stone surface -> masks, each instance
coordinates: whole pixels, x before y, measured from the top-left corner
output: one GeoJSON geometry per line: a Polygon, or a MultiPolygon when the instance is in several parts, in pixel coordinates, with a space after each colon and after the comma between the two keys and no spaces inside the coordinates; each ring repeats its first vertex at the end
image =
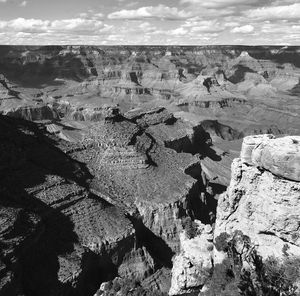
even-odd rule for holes
{"type": "Polygon", "coordinates": [[[243,141],[240,157],[241,157],[242,161],[251,165],[252,164],[252,157],[253,149],[264,141],[264,140],[273,138],[273,136],[272,135],[264,134],[266,135],[249,136],[244,138],[243,141]]]}
{"type": "Polygon", "coordinates": [[[274,139],[274,135],[263,135],[261,136],[246,137],[244,140],[241,153],[241,158],[243,162],[252,165],[254,165],[263,169],[267,170],[280,177],[296,181],[300,181],[300,136],[290,136],[274,139]]]}
{"type": "MultiPolygon", "coordinates": [[[[276,175],[260,166],[259,170],[256,166],[244,163],[241,159],[235,159],[232,165],[232,169],[231,182],[226,193],[221,196],[218,203],[217,213],[217,217],[214,236],[216,237],[225,231],[229,234],[233,234],[235,230],[241,230],[244,234],[249,236],[252,242],[257,246],[258,252],[262,255],[264,259],[268,256],[274,255],[278,258],[283,257],[283,246],[288,245],[290,254],[296,256],[300,255],[299,231],[300,211],[299,205],[300,195],[300,183],[292,180],[287,174],[287,178],[276,175]]],[[[217,252],[215,258],[215,262],[220,262],[222,259],[217,252]]],[[[284,138],[279,139],[269,140],[279,144],[284,138]]],[[[291,140],[289,148],[294,145],[291,140]]],[[[285,148],[286,154],[289,150],[285,148]]]]}
{"type": "Polygon", "coordinates": [[[180,236],[181,249],[179,254],[175,256],[173,260],[172,277],[171,287],[169,291],[169,295],[179,295],[199,291],[205,284],[209,278],[210,272],[212,268],[213,248],[213,235],[211,226],[202,224],[198,220],[198,228],[199,234],[194,238],[189,239],[184,232],[180,236]]]}

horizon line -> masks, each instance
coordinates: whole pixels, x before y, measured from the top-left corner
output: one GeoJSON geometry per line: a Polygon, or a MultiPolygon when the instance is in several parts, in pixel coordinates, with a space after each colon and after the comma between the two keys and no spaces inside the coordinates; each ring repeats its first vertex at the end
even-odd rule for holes
{"type": "Polygon", "coordinates": [[[0,44],[0,46],[33,46],[31,47],[38,46],[95,46],[99,47],[118,46],[128,46],[132,47],[136,46],[163,47],[169,47],[167,46],[174,47],[206,47],[211,46],[209,47],[216,46],[236,46],[255,47],[300,47],[300,43],[299,45],[281,44],[258,44],[254,45],[244,44],[212,44],[200,45],[194,44],[196,45],[190,45],[192,44],[187,45],[181,44],[183,45],[170,44],[166,45],[154,44],[101,44],[69,44],[65,43],[67,44],[0,44]]]}

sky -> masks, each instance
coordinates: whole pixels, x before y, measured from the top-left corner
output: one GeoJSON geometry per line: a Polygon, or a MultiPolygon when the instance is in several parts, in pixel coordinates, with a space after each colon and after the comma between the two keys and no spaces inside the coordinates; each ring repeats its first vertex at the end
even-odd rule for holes
{"type": "Polygon", "coordinates": [[[65,44],[84,45],[136,45],[240,45],[300,45],[300,0],[140,0],[10,0],[0,0],[0,44],[29,45],[65,44]]]}

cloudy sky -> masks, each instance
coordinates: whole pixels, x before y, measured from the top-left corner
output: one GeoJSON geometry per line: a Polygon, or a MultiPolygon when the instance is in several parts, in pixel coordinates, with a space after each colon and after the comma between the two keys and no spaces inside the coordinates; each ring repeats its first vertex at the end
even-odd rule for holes
{"type": "Polygon", "coordinates": [[[170,44],[187,45],[228,44],[237,44],[260,45],[264,44],[293,45],[300,45],[300,0],[141,0],[10,0],[0,0],[0,44],[94,44],[98,45],[121,44],[151,44],[166,45],[170,44]]]}

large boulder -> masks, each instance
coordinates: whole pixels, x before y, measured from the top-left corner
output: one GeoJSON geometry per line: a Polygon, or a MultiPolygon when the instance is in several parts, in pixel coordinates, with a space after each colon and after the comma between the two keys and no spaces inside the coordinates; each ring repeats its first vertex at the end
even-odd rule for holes
{"type": "Polygon", "coordinates": [[[250,136],[245,138],[243,144],[241,154],[241,158],[243,162],[269,171],[278,176],[291,180],[300,181],[300,136],[290,136],[274,139],[274,135],[260,135],[258,136],[250,136]]]}

